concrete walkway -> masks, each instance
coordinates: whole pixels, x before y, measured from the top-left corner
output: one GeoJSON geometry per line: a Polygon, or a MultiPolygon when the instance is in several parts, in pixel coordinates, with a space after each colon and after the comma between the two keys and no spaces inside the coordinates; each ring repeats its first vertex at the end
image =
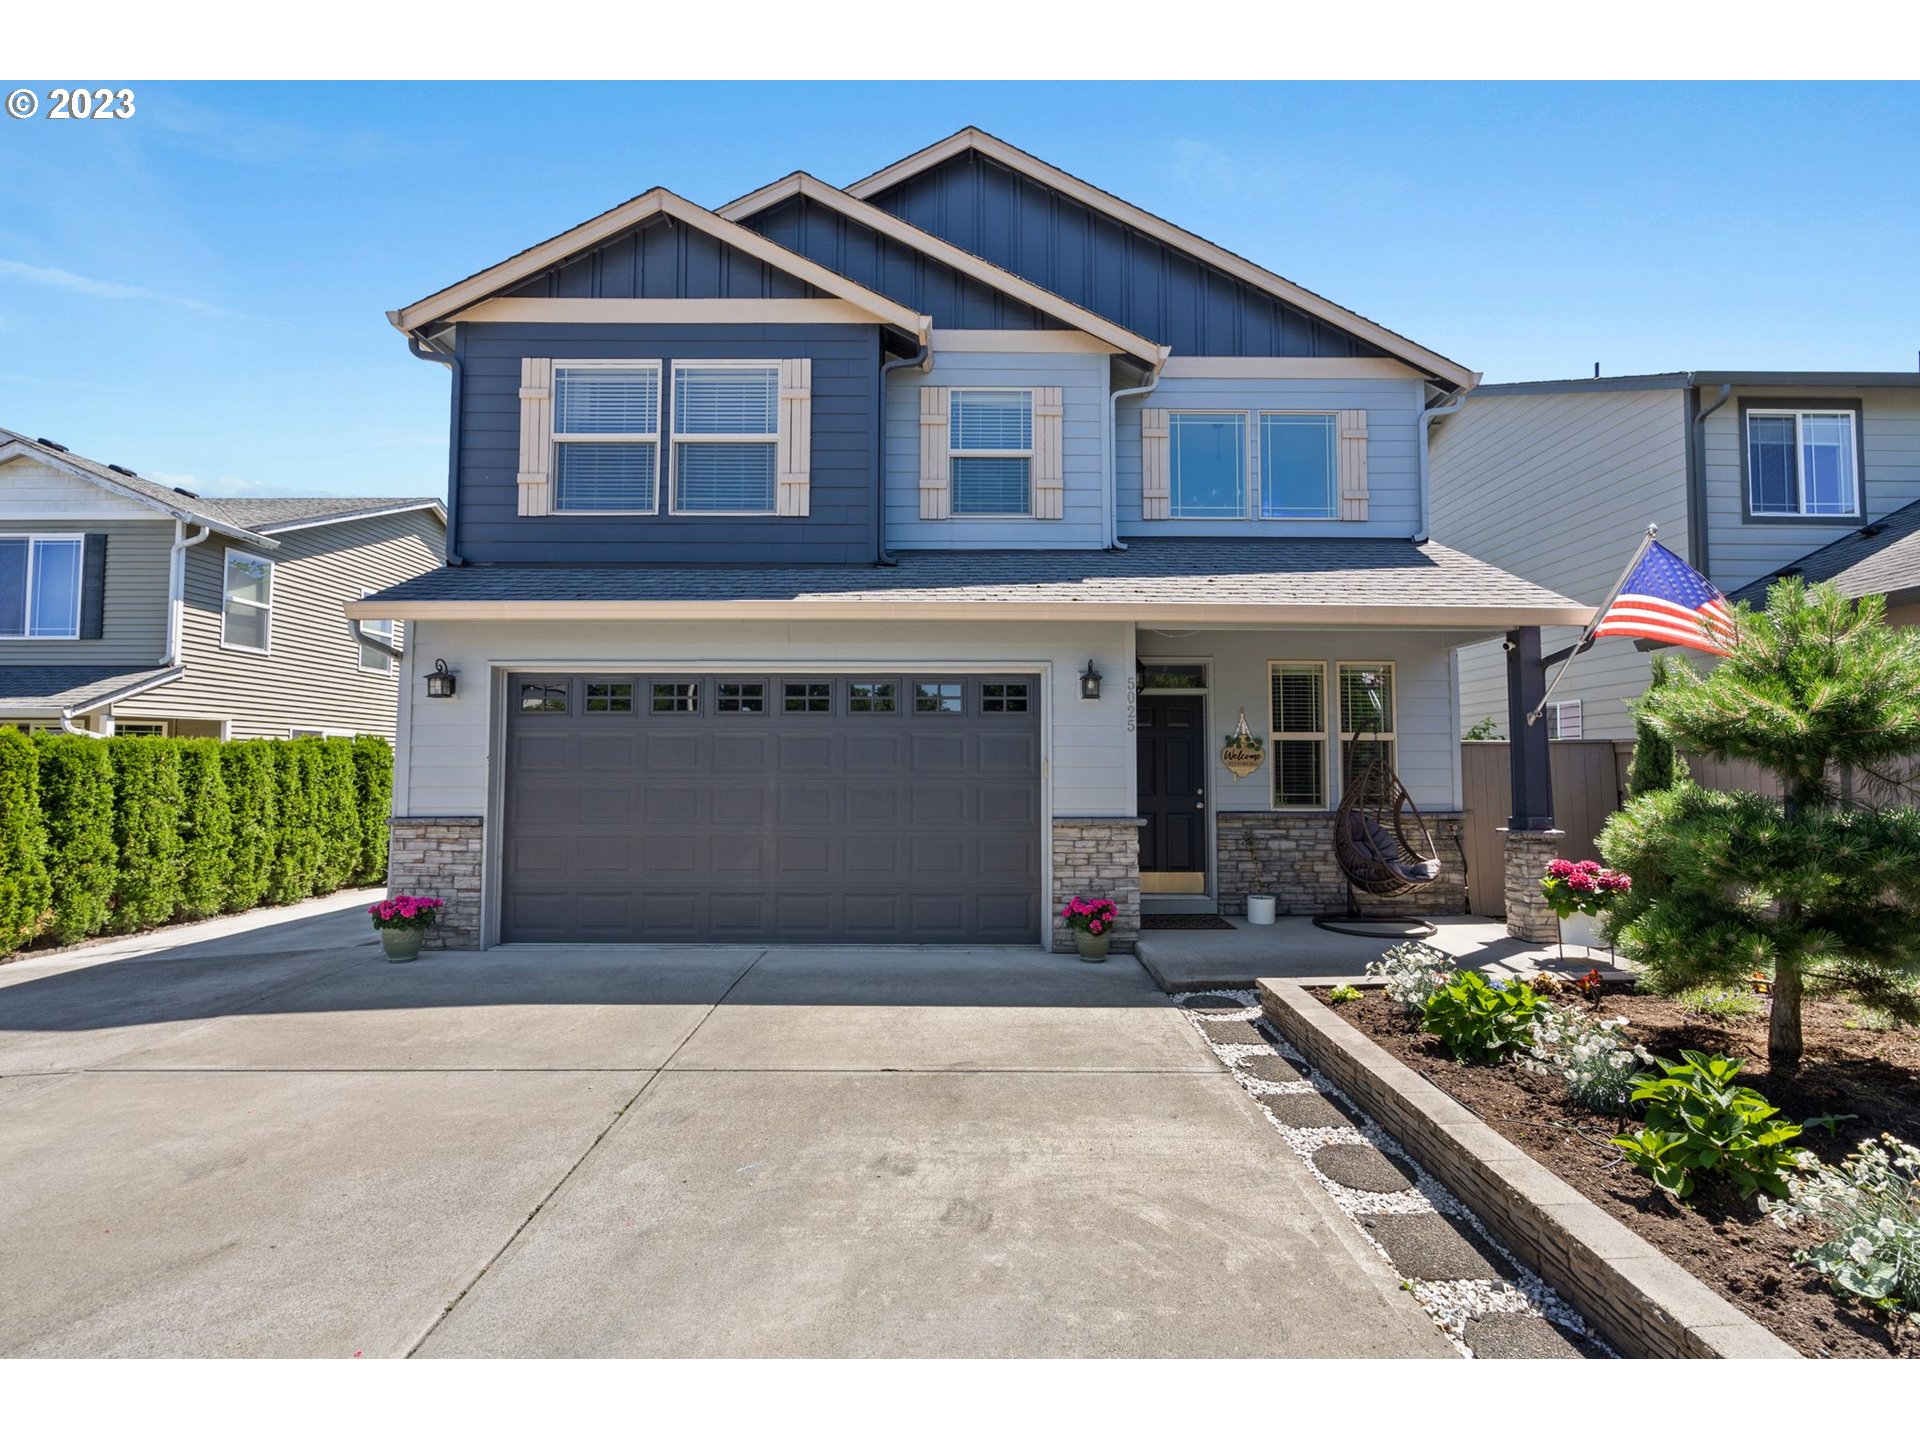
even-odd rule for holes
{"type": "Polygon", "coordinates": [[[0,1352],[15,1355],[1090,1355],[1448,1355],[1451,1349],[1188,1024],[1131,959],[1095,967],[1027,951],[519,947],[390,966],[349,911],[276,920],[102,963],[73,955],[0,967],[0,1352]]]}

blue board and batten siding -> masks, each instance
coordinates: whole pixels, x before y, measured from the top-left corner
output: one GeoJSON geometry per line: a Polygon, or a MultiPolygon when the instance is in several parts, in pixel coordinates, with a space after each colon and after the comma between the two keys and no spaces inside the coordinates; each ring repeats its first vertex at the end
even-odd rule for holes
{"type": "Polygon", "coordinates": [[[460,496],[456,550],[470,563],[854,564],[874,559],[874,456],[879,400],[880,332],[878,325],[639,325],[471,323],[458,327],[462,371],[460,496]],[[801,517],[717,517],[659,514],[519,516],[518,511],[520,361],[527,355],[566,359],[645,359],[661,361],[669,374],[674,360],[812,358],[811,514],[801,517]]]}
{"type": "Polygon", "coordinates": [[[970,150],[869,197],[871,203],[927,231],[1183,355],[1326,357],[1380,357],[1385,352],[1142,232],[970,150]]]}
{"type": "Polygon", "coordinates": [[[540,274],[503,293],[516,298],[643,298],[820,299],[824,293],[789,274],[710,235],[658,216],[540,274]]]}

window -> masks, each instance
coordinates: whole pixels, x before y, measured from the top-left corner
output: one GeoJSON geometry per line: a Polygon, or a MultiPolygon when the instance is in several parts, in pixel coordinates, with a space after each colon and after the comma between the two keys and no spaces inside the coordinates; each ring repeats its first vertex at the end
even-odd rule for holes
{"type": "Polygon", "coordinates": [[[1029,704],[1029,688],[1027,682],[983,682],[981,686],[981,709],[983,713],[1027,713],[1029,704]]]}
{"type": "Polygon", "coordinates": [[[784,682],[783,687],[783,708],[786,713],[829,713],[831,709],[831,684],[827,682],[784,682]]]}
{"type": "Polygon", "coordinates": [[[114,732],[117,736],[128,737],[166,737],[169,732],[168,721],[122,721],[115,719],[114,732]]]}
{"type": "Polygon", "coordinates": [[[716,683],[716,710],[723,714],[765,714],[765,683],[728,681],[716,683]]]}
{"type": "Polygon", "coordinates": [[[633,684],[626,682],[587,682],[585,689],[584,709],[588,713],[633,713],[633,684]]]}
{"type": "Polygon", "coordinates": [[[552,509],[557,512],[607,512],[652,513],[657,511],[658,444],[660,417],[660,365],[656,363],[609,365],[563,365],[555,367],[553,424],[555,457],[552,509]]]}
{"type": "Polygon", "coordinates": [[[1169,415],[1169,516],[1178,519],[1242,519],[1246,517],[1246,416],[1237,414],[1175,412],[1169,415]]]}
{"type": "Polygon", "coordinates": [[[1395,768],[1395,711],[1394,680],[1391,664],[1341,663],[1338,668],[1339,701],[1342,736],[1342,782],[1369,766],[1377,756],[1389,771],[1395,768]],[[1368,730],[1367,738],[1356,742],[1352,737],[1357,730],[1368,730]]]}
{"type": "Polygon", "coordinates": [[[950,491],[952,516],[1025,516],[1031,513],[1031,468],[1033,449],[1033,397],[1030,391],[955,390],[949,396],[950,491]]]}
{"type": "Polygon", "coordinates": [[[651,711],[657,714],[682,713],[698,713],[698,682],[656,682],[651,685],[651,711]]]}
{"type": "Polygon", "coordinates": [[[1746,411],[1748,507],[1753,516],[1855,517],[1860,514],[1857,462],[1857,413],[1851,410],[1753,408],[1746,411]]]}
{"type": "Polygon", "coordinates": [[[0,536],[0,638],[79,638],[82,537],[0,536]]]}
{"type": "Polygon", "coordinates": [[[897,713],[897,690],[894,682],[856,681],[850,683],[848,689],[848,707],[850,713],[897,713]]]}
{"type": "Polygon", "coordinates": [[[962,686],[959,682],[916,682],[914,687],[916,713],[963,713],[962,686]]]}
{"type": "Polygon", "coordinates": [[[1317,662],[1273,662],[1270,668],[1271,740],[1274,808],[1325,808],[1327,801],[1325,776],[1326,709],[1324,664],[1317,662]]]}
{"type": "Polygon", "coordinates": [[[266,653],[270,651],[272,609],[272,562],[240,551],[228,550],[225,555],[222,644],[224,648],[266,653]]]}
{"type": "Polygon", "coordinates": [[[1551,702],[1547,710],[1548,735],[1550,740],[1577,740],[1582,738],[1582,700],[1572,700],[1551,702]]]}
{"type": "Polygon", "coordinates": [[[289,739],[314,738],[340,738],[349,739],[354,738],[356,732],[345,730],[316,727],[289,727],[289,739]]]}
{"type": "Polygon", "coordinates": [[[675,365],[673,374],[674,508],[677,513],[770,514],[774,512],[779,396],[779,365],[775,363],[717,363],[675,365]]]}
{"type": "Polygon", "coordinates": [[[1169,690],[1182,691],[1206,689],[1205,667],[1200,664],[1175,664],[1147,659],[1140,662],[1139,685],[1142,690],[1169,690]]]}
{"type": "MultiPolygon", "coordinates": [[[[393,665],[393,657],[372,645],[363,642],[360,646],[358,668],[364,672],[384,674],[391,673],[393,665]]],[[[361,634],[373,636],[393,645],[395,634],[395,621],[389,620],[363,620],[360,625],[361,634]]],[[[369,590],[362,590],[362,599],[375,592],[369,590]]]]}
{"type": "Polygon", "coordinates": [[[1259,417],[1261,495],[1259,512],[1262,519],[1331,519],[1337,516],[1337,492],[1338,416],[1329,414],[1262,413],[1259,417]]]}
{"type": "Polygon", "coordinates": [[[565,713],[568,708],[568,690],[566,684],[522,683],[519,687],[519,709],[524,713],[565,713]]]}

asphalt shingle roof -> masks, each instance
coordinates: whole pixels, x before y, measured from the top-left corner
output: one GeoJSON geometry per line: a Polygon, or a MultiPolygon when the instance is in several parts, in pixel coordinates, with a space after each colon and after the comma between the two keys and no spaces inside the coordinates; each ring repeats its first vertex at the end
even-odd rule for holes
{"type": "Polygon", "coordinates": [[[0,666],[0,713],[17,713],[23,711],[49,711],[82,706],[143,682],[174,674],[176,670],[166,667],[131,668],[111,665],[74,665],[70,666],[0,666]]]}
{"type": "Polygon", "coordinates": [[[1832,581],[1847,595],[1888,594],[1920,588],[1920,501],[1916,501],[1831,543],[1735,591],[1730,598],[1762,607],[1770,584],[1785,575],[1800,575],[1810,583],[1832,581]]]}

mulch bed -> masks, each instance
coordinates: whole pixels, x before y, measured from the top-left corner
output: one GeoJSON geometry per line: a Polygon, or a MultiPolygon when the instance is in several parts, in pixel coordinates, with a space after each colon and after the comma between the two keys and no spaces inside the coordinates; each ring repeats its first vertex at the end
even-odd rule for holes
{"type": "MultiPolygon", "coordinates": [[[[1728,1186],[1703,1179],[1689,1206],[1672,1201],[1607,1141],[1625,1125],[1567,1102],[1557,1079],[1512,1064],[1490,1067],[1459,1064],[1376,989],[1359,1000],[1336,1008],[1344,1018],[1759,1322],[1809,1356],[1920,1358],[1920,1323],[1893,1324],[1868,1305],[1842,1300],[1816,1273],[1794,1266],[1793,1252],[1809,1243],[1807,1235],[1781,1230],[1728,1186]]],[[[1832,1135],[1809,1129],[1800,1142],[1830,1163],[1839,1160],[1863,1138],[1884,1132],[1920,1144],[1920,1031],[1848,1028],[1856,1013],[1846,1004],[1809,1000],[1803,1013],[1805,1057],[1796,1074],[1773,1077],[1767,1064],[1765,1015],[1719,1021],[1689,1015],[1670,1000],[1648,995],[1607,994],[1596,1013],[1627,1017],[1630,1035],[1654,1053],[1676,1059],[1682,1048],[1727,1054],[1746,1062],[1741,1078],[1795,1120],[1832,1113],[1853,1115],[1832,1135]]]]}
{"type": "Polygon", "coordinates": [[[1233,931],[1231,923],[1216,915],[1194,914],[1149,914],[1141,916],[1140,925],[1141,930],[1198,931],[1209,930],[1233,931]]]}

